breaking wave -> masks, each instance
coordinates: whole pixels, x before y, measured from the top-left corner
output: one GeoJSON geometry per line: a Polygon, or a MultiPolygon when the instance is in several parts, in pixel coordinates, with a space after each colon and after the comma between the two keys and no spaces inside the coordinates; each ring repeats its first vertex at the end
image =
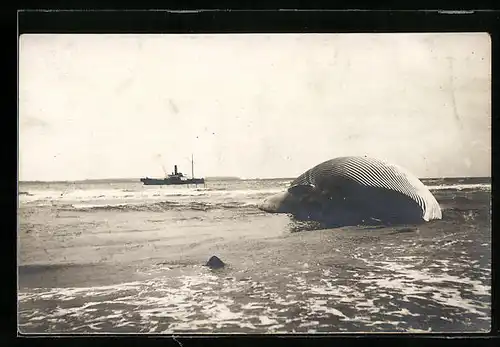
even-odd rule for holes
{"type": "Polygon", "coordinates": [[[479,190],[490,191],[491,189],[491,184],[487,184],[481,183],[483,184],[460,184],[444,185],[446,184],[438,185],[428,185],[427,188],[432,191],[435,190],[479,190]]]}
{"type": "Polygon", "coordinates": [[[265,189],[244,189],[232,190],[224,187],[220,188],[180,189],[156,189],[134,190],[127,189],[123,190],[105,189],[107,190],[82,190],[66,191],[44,190],[29,192],[22,192],[23,201],[51,200],[58,201],[83,201],[96,200],[119,199],[124,199],[129,198],[146,200],[161,197],[165,198],[174,197],[202,197],[206,196],[213,197],[232,197],[237,198],[241,197],[264,196],[282,191],[283,189],[278,187],[265,189]]]}
{"type": "Polygon", "coordinates": [[[186,203],[173,201],[160,201],[162,202],[148,203],[117,204],[107,205],[93,205],[89,204],[85,205],[73,205],[65,209],[70,210],[83,212],[102,211],[120,211],[124,212],[131,211],[139,211],[160,212],[174,210],[186,210],[205,211],[217,209],[255,208],[257,208],[257,204],[246,202],[238,202],[236,201],[220,203],[198,202],[190,202],[186,203]]]}

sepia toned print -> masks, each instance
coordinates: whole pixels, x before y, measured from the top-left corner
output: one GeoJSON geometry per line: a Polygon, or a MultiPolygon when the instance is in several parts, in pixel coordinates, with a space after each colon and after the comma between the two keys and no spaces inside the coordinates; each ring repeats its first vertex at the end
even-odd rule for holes
{"type": "Polygon", "coordinates": [[[19,44],[18,323],[19,332],[51,334],[79,333],[218,334],[393,332],[486,332],[491,326],[491,41],[486,33],[352,34],[76,35],[21,35],[19,44]]]}

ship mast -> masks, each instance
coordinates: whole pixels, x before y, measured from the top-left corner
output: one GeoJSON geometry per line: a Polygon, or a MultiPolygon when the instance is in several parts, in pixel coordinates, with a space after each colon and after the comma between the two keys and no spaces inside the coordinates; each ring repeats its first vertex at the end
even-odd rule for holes
{"type": "Polygon", "coordinates": [[[193,155],[192,153],[192,158],[191,162],[192,166],[192,177],[194,180],[194,164],[193,155]]]}

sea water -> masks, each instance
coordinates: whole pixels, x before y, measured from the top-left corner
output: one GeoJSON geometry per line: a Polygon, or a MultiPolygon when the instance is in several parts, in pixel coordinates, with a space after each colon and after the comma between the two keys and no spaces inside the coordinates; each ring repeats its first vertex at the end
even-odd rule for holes
{"type": "Polygon", "coordinates": [[[491,191],[489,178],[422,179],[437,198],[443,210],[443,220],[423,224],[392,227],[352,227],[325,229],[295,220],[287,214],[269,214],[259,210],[256,205],[265,197],[284,190],[292,179],[254,180],[213,180],[198,186],[144,186],[137,180],[130,180],[46,183],[40,182],[19,184],[18,237],[19,293],[19,330],[24,333],[191,333],[229,333],[404,332],[438,332],[489,331],[491,323],[491,191]],[[211,270],[203,265],[213,255],[217,255],[227,265],[223,270],[211,270]]]}

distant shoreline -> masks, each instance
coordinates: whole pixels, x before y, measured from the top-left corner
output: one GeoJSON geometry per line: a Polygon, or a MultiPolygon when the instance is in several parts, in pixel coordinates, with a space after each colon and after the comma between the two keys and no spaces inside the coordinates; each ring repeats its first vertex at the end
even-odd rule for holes
{"type": "MultiPolygon", "coordinates": [[[[76,183],[80,184],[85,183],[121,183],[140,182],[140,178],[132,178],[128,179],[124,178],[118,179],[99,179],[77,180],[73,180],[59,181],[61,180],[53,181],[18,181],[19,184],[54,184],[61,183],[59,184],[70,183],[76,183]]],[[[245,179],[237,177],[206,177],[204,180],[208,182],[213,181],[241,181],[264,180],[292,180],[295,178],[251,178],[245,179]]]]}
{"type": "MultiPolygon", "coordinates": [[[[108,179],[97,179],[75,180],[68,180],[64,181],[60,180],[50,181],[18,181],[19,184],[54,184],[61,183],[59,184],[73,183],[77,184],[100,183],[121,183],[140,182],[140,178],[112,178],[108,179]]],[[[261,178],[243,178],[228,176],[213,176],[211,177],[206,177],[205,180],[208,181],[242,181],[265,180],[292,180],[296,177],[289,177],[261,178]]],[[[454,180],[458,179],[475,180],[487,180],[491,181],[491,176],[452,176],[448,177],[428,177],[418,178],[421,180],[454,180]]]]}

